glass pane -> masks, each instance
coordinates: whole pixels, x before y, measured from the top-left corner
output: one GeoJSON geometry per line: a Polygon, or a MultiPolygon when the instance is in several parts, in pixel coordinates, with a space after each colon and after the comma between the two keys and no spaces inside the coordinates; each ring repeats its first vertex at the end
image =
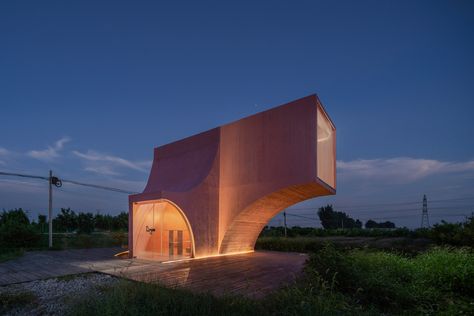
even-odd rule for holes
{"type": "Polygon", "coordinates": [[[321,108],[318,105],[317,120],[317,174],[318,178],[335,189],[335,130],[327,117],[321,108]]]}
{"type": "Polygon", "coordinates": [[[190,257],[192,253],[192,246],[191,235],[186,222],[180,211],[172,204],[165,201],[160,202],[149,203],[137,205],[134,211],[133,227],[134,249],[134,255],[138,258],[160,260],[179,259],[185,257],[190,257]]]}

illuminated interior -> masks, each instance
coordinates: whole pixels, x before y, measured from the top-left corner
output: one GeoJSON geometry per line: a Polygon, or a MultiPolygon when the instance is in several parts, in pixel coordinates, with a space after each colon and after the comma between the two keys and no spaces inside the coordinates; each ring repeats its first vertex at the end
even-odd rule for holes
{"type": "Polygon", "coordinates": [[[133,228],[133,242],[134,256],[138,258],[158,260],[175,260],[193,257],[193,243],[191,230],[186,218],[180,209],[172,203],[166,200],[159,200],[157,201],[148,201],[136,204],[134,207],[133,228]]]}
{"type": "Polygon", "coordinates": [[[335,152],[335,128],[322,109],[318,105],[317,114],[317,172],[318,178],[333,188],[335,188],[335,159],[336,161],[335,152]]]}

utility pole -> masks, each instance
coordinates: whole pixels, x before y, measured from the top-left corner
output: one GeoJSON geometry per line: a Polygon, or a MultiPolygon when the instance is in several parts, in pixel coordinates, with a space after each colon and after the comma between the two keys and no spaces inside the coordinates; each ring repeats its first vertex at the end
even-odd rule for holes
{"type": "Polygon", "coordinates": [[[111,191],[120,193],[131,194],[136,194],[139,192],[135,192],[127,191],[122,189],[110,187],[94,184],[84,183],[72,180],[60,179],[54,176],[51,169],[49,172],[49,177],[34,175],[23,174],[7,172],[0,171],[0,176],[13,176],[26,178],[39,179],[48,181],[49,185],[49,207],[48,211],[49,241],[49,248],[52,248],[53,244],[52,239],[52,223],[53,221],[52,216],[53,200],[52,186],[61,187],[63,182],[69,183],[82,186],[111,191]]]}
{"type": "Polygon", "coordinates": [[[426,195],[424,195],[423,198],[422,218],[421,223],[421,228],[428,228],[430,227],[429,220],[428,212],[427,201],[426,195]]]}
{"type": "Polygon", "coordinates": [[[285,210],[283,214],[284,216],[284,229],[285,239],[287,236],[287,225],[286,216],[286,212],[285,210]]]}
{"type": "Polygon", "coordinates": [[[50,170],[49,173],[49,207],[48,211],[49,229],[49,248],[52,248],[53,244],[52,237],[52,228],[53,230],[52,223],[52,179],[53,179],[52,174],[52,170],[50,170]]]}

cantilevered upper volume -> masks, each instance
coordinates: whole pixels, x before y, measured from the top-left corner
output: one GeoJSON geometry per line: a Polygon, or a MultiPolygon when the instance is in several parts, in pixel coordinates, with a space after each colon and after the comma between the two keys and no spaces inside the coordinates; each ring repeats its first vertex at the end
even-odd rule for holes
{"type": "Polygon", "coordinates": [[[130,196],[129,231],[129,244],[130,256],[160,259],[207,256],[253,250],[258,235],[271,218],[284,209],[294,204],[310,198],[335,194],[336,185],[335,170],[335,147],[336,129],[316,95],[306,97],[204,132],[154,149],[153,164],[146,188],[143,193],[130,196]]]}

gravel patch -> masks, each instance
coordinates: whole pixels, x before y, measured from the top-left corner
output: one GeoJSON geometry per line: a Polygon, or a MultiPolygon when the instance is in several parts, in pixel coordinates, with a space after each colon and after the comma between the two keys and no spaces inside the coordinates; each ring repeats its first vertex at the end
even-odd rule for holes
{"type": "Polygon", "coordinates": [[[87,273],[43,280],[39,280],[0,287],[0,315],[2,311],[2,297],[6,298],[24,295],[32,298],[29,303],[25,303],[8,310],[5,315],[66,315],[68,306],[78,298],[84,295],[101,295],[101,289],[112,285],[119,281],[119,279],[109,275],[97,273],[87,273]]]}

